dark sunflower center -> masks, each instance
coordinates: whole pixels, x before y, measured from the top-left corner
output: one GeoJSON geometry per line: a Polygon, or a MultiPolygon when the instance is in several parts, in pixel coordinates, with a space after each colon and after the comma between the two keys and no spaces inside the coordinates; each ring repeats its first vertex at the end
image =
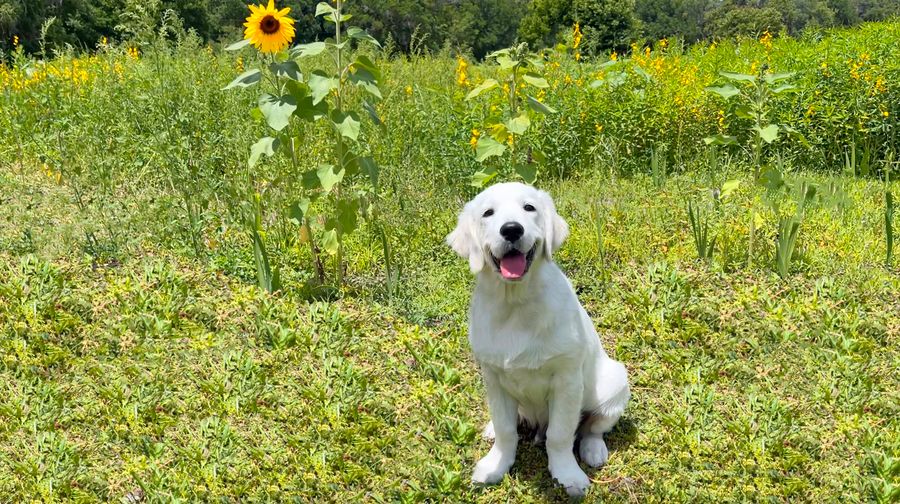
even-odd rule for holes
{"type": "Polygon", "coordinates": [[[270,35],[276,33],[280,29],[280,23],[274,16],[268,15],[261,20],[260,25],[260,29],[266,34],[270,35]]]}

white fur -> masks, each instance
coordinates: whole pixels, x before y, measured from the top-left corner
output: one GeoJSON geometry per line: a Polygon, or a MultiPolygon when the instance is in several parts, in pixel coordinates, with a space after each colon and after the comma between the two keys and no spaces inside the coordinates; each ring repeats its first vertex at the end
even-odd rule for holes
{"type": "Polygon", "coordinates": [[[464,206],[454,230],[447,238],[448,244],[460,255],[468,260],[471,271],[477,275],[477,283],[470,305],[469,342],[483,375],[491,418],[482,435],[495,441],[489,453],[476,464],[472,478],[475,483],[498,483],[513,464],[518,442],[517,425],[520,418],[545,435],[550,474],[573,496],[582,496],[591,482],[575,459],[573,448],[577,432],[581,439],[579,455],[586,464],[595,467],[607,462],[608,451],[602,436],[612,428],[621,415],[630,397],[625,366],[607,356],[589,317],[579,302],[569,281],[552,261],[552,256],[568,235],[568,226],[558,214],[549,195],[530,186],[516,183],[492,185],[464,206]],[[527,273],[519,280],[506,280],[500,274],[492,257],[500,258],[512,247],[524,253],[535,247],[534,258],[527,273]],[[526,232],[512,245],[499,234],[500,226],[511,221],[520,223],[526,232]],[[535,211],[527,211],[524,205],[532,205],[535,211]],[[494,215],[483,216],[490,208],[494,215]]]}

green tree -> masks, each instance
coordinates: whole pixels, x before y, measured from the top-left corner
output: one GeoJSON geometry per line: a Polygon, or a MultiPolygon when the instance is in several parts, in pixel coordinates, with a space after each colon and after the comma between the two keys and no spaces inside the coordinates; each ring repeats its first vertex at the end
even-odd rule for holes
{"type": "Polygon", "coordinates": [[[642,32],[645,37],[651,40],[657,40],[672,36],[677,36],[690,43],[701,39],[706,36],[704,29],[706,12],[711,8],[712,0],[636,0],[635,11],[641,22],[642,32]]]}
{"type": "Polygon", "coordinates": [[[717,37],[758,36],[767,31],[774,33],[780,32],[784,26],[781,13],[773,7],[760,7],[751,5],[744,0],[727,0],[718,7],[708,13],[706,19],[709,35],[717,37]]]}
{"type": "Polygon", "coordinates": [[[536,47],[553,45],[562,30],[570,30],[575,23],[580,23],[584,35],[584,52],[589,53],[611,49],[625,49],[638,35],[638,21],[635,15],[633,0],[533,0],[518,30],[521,39],[536,47]]]}

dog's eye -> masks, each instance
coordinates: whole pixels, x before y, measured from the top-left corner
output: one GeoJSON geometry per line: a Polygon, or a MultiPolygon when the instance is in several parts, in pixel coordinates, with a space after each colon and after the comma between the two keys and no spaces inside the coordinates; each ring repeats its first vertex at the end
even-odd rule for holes
{"type": "Polygon", "coordinates": [[[482,214],[483,218],[491,217],[494,213],[494,210],[492,209],[488,209],[482,214]]]}
{"type": "Polygon", "coordinates": [[[535,212],[536,210],[536,209],[533,205],[529,204],[527,204],[523,207],[525,211],[530,212],[535,212]]]}

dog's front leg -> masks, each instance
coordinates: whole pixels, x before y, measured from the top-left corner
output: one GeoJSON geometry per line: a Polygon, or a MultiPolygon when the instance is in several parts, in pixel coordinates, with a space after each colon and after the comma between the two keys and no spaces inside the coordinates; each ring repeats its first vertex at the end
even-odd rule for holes
{"type": "Polygon", "coordinates": [[[551,475],[564,487],[570,496],[583,496],[591,482],[579,466],[575,458],[573,450],[576,430],[580,419],[584,384],[579,372],[559,372],[552,378],[549,405],[549,422],[546,438],[546,445],[551,475]]]}
{"type": "Polygon", "coordinates": [[[496,373],[485,366],[482,373],[486,389],[489,409],[495,434],[494,443],[488,454],[476,464],[472,478],[473,482],[492,484],[501,481],[514,462],[518,440],[517,424],[518,414],[518,403],[501,386],[496,373]]]}

